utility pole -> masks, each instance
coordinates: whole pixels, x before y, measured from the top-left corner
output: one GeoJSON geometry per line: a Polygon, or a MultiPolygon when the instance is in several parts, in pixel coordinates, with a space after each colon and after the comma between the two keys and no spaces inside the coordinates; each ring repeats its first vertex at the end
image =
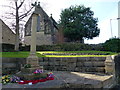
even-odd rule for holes
{"type": "Polygon", "coordinates": [[[112,21],[111,23],[112,19],[110,19],[110,24],[111,32],[111,36],[113,39],[112,27],[112,21]]]}

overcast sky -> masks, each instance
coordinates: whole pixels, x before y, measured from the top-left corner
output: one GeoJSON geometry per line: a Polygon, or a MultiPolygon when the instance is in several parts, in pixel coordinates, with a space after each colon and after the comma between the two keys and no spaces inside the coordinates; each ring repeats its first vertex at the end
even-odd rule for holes
{"type": "MultiPolygon", "coordinates": [[[[110,19],[114,19],[118,18],[118,3],[120,0],[38,0],[36,0],[42,2],[41,3],[41,5],[48,15],[50,16],[51,12],[53,16],[53,18],[57,21],[59,21],[60,17],[59,14],[60,16],[61,10],[62,10],[71,6],[72,5],[84,5],[86,7],[90,7],[91,9],[94,13],[94,17],[97,18],[98,18],[99,22],[98,21],[98,26],[100,29],[100,33],[99,37],[97,37],[91,40],[85,40],[85,43],[95,44],[99,43],[103,43],[104,42],[110,38],[111,38],[111,31],[110,24],[110,19]]],[[[113,20],[111,21],[112,23],[112,28],[113,36],[119,37],[118,36],[118,22],[117,20],[113,20]]],[[[0,5],[4,5],[10,3],[8,2],[12,0],[10,0],[0,0],[0,5]]],[[[5,14],[3,13],[9,10],[3,7],[1,8],[0,6],[0,13],[5,14]]],[[[25,0],[28,1],[30,0],[25,0]]],[[[35,1],[37,1],[35,0],[33,0],[35,1]]]]}

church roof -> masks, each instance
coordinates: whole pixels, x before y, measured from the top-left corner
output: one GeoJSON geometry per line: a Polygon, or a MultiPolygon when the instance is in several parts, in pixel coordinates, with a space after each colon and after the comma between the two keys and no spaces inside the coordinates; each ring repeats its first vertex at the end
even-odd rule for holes
{"type": "MultiPolygon", "coordinates": [[[[41,6],[40,6],[36,8],[35,11],[36,13],[41,15],[42,19],[45,21],[47,21],[53,23],[54,27],[57,29],[58,29],[57,26],[57,22],[53,19],[52,15],[51,17],[48,16],[46,12],[45,12],[41,6]],[[51,21],[52,19],[52,22],[51,21]]],[[[32,16],[32,14],[26,23],[26,24],[25,27],[29,21],[32,17],[32,16]]],[[[31,13],[33,14],[35,12],[31,13]]]]}

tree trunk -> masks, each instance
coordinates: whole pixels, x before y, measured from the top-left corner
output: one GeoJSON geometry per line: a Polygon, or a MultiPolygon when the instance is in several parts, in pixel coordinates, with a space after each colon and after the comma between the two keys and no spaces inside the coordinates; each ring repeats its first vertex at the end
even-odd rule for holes
{"type": "Polygon", "coordinates": [[[15,51],[19,51],[19,16],[18,11],[17,2],[15,2],[16,8],[16,32],[15,45],[15,51]]]}

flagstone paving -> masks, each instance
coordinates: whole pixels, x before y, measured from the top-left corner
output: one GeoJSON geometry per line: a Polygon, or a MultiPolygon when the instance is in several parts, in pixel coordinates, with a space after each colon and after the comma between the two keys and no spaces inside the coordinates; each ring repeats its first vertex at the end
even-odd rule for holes
{"type": "Polygon", "coordinates": [[[100,74],[96,73],[98,74],[90,74],[86,73],[74,72],[56,71],[52,71],[55,76],[55,79],[54,80],[50,80],[45,82],[40,82],[36,84],[30,85],[26,84],[22,84],[10,83],[6,85],[3,85],[2,88],[108,88],[111,84],[112,83],[113,83],[112,79],[112,75],[108,75],[100,74]]]}

